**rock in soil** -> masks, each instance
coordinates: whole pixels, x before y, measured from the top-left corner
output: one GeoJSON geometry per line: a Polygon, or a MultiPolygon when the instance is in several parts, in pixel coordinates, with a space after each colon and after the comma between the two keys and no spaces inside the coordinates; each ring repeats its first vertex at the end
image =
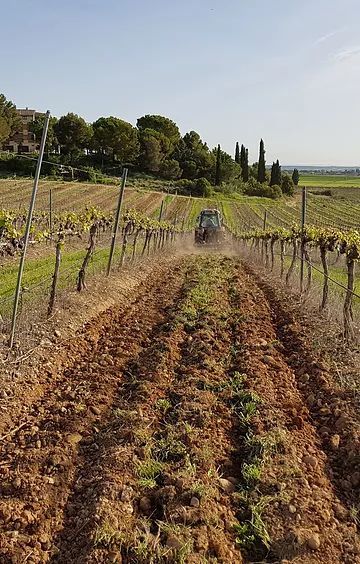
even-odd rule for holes
{"type": "Polygon", "coordinates": [[[199,507],[200,503],[200,500],[196,497],[192,497],[190,503],[191,506],[194,507],[199,507]]]}
{"type": "Polygon", "coordinates": [[[336,517],[340,520],[346,520],[348,516],[348,512],[347,509],[340,504],[337,504],[333,506],[334,513],[336,517]]]}
{"type": "Polygon", "coordinates": [[[337,450],[339,448],[340,442],[340,437],[338,434],[334,434],[336,435],[331,436],[330,441],[331,446],[333,450],[337,450]]]}
{"type": "Polygon", "coordinates": [[[310,549],[311,548],[313,550],[317,550],[320,548],[321,544],[320,538],[318,534],[317,533],[313,533],[307,540],[307,543],[310,549]]]}
{"type": "Polygon", "coordinates": [[[308,465],[314,468],[317,466],[317,460],[315,457],[310,455],[305,455],[302,460],[304,464],[308,465]]]}
{"type": "Polygon", "coordinates": [[[223,478],[221,478],[219,479],[220,487],[224,492],[229,494],[234,492],[235,490],[235,486],[232,482],[227,479],[223,478]]]}
{"type": "Polygon", "coordinates": [[[151,502],[150,498],[144,496],[140,499],[139,503],[139,507],[141,511],[147,514],[148,513],[150,513],[151,509],[151,502]]]}
{"type": "Polygon", "coordinates": [[[72,433],[67,436],[67,440],[70,444],[75,445],[79,443],[82,439],[84,437],[78,433],[72,433]]]}

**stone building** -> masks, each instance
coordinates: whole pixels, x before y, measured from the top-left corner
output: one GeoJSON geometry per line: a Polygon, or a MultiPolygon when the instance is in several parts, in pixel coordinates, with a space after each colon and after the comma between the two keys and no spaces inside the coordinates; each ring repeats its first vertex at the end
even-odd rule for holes
{"type": "Polygon", "coordinates": [[[39,150],[39,143],[35,140],[35,136],[29,129],[29,124],[34,121],[36,117],[44,115],[43,113],[26,108],[16,110],[20,116],[22,121],[22,129],[12,135],[3,147],[3,149],[11,152],[24,153],[32,153],[39,150]]]}

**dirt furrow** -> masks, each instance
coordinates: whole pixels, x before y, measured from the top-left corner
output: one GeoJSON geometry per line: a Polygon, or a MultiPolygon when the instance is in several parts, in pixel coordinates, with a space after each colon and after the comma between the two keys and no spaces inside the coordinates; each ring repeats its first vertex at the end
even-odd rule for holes
{"type": "Polygon", "coordinates": [[[276,562],[349,564],[360,562],[360,549],[357,536],[357,484],[358,444],[351,402],[334,387],[324,367],[313,359],[310,343],[305,343],[282,302],[237,259],[214,254],[206,256],[195,255],[159,266],[143,282],[136,298],[126,305],[111,308],[91,322],[77,338],[68,342],[48,362],[23,410],[15,398],[0,443],[0,563],[107,564],[205,564],[276,562]]]}
{"type": "MultiPolygon", "coordinates": [[[[58,545],[59,553],[53,561],[106,562],[110,556],[125,563],[170,562],[181,561],[202,562],[206,556],[220,562],[241,562],[240,552],[234,547],[233,523],[237,521],[230,507],[229,491],[221,491],[221,486],[235,490],[235,484],[219,477],[219,469],[234,470],[231,459],[236,449],[232,432],[233,418],[224,398],[218,401],[219,389],[226,388],[228,376],[223,358],[230,355],[230,343],[225,330],[222,336],[218,319],[212,328],[208,314],[198,323],[193,323],[192,316],[197,305],[188,297],[198,289],[190,267],[183,294],[175,309],[169,311],[167,321],[149,348],[127,367],[127,380],[120,388],[113,406],[113,422],[96,437],[101,450],[89,454],[77,480],[78,488],[69,504],[70,514],[58,545]],[[207,367],[212,348],[216,341],[223,343],[207,367]],[[96,502],[88,504],[85,500],[93,497],[96,489],[96,502]],[[73,534],[78,539],[74,548],[73,534]]],[[[223,291],[223,280],[211,300],[211,307],[218,306],[223,291]]],[[[222,311],[219,316],[223,326],[227,314],[222,311]]]]}
{"type": "Polygon", "coordinates": [[[153,333],[147,347],[131,360],[124,369],[124,381],[120,383],[113,397],[106,424],[94,429],[94,433],[82,450],[82,463],[76,476],[74,492],[67,504],[63,528],[55,542],[56,550],[52,562],[107,562],[110,555],[117,555],[114,548],[131,543],[136,549],[136,522],[141,504],[141,484],[143,479],[146,489],[146,480],[156,479],[151,476],[152,467],[149,458],[149,451],[153,434],[158,427],[161,416],[161,401],[171,383],[172,364],[176,360],[179,336],[171,326],[171,310],[168,309],[165,322],[161,323],[153,333]]]}
{"type": "Polygon", "coordinates": [[[337,493],[349,509],[353,507],[360,508],[360,426],[357,415],[355,396],[353,392],[341,389],[332,377],[328,365],[319,358],[315,351],[310,347],[309,339],[298,323],[287,309],[285,304],[279,300],[271,287],[264,282],[260,282],[260,286],[269,302],[271,309],[271,315],[277,337],[286,349],[286,361],[294,372],[297,386],[308,409],[323,449],[327,456],[326,470],[330,479],[335,485],[337,493]]]}
{"type": "Polygon", "coordinates": [[[95,429],[106,420],[118,385],[122,378],[122,371],[131,356],[148,346],[167,314],[167,307],[176,299],[181,290],[182,278],[181,267],[173,266],[171,270],[165,270],[160,279],[152,281],[151,291],[143,293],[127,312],[114,310],[107,313],[107,320],[99,331],[97,326],[90,326],[83,339],[85,346],[77,348],[75,343],[69,357],[73,360],[67,368],[56,376],[56,382],[30,410],[18,432],[11,434],[1,442],[3,463],[0,467],[2,476],[0,514],[3,523],[0,549],[3,561],[13,563],[22,562],[25,557],[30,562],[46,561],[53,547],[52,536],[62,526],[63,511],[72,488],[77,466],[82,460],[81,448],[91,439],[95,429]]]}
{"type": "MultiPolygon", "coordinates": [[[[239,450],[241,439],[229,401],[231,394],[231,336],[228,329],[228,321],[230,313],[226,292],[226,280],[229,268],[228,260],[201,260],[196,284],[179,309],[178,318],[183,325],[183,338],[180,357],[175,367],[173,385],[167,397],[167,409],[163,419],[163,427],[155,438],[157,443],[161,445],[161,456],[171,468],[171,473],[167,471],[167,494],[162,501],[161,521],[157,515],[157,527],[167,532],[167,545],[178,547],[177,556],[190,563],[211,562],[242,562],[240,551],[236,545],[234,527],[237,522],[231,496],[238,482],[239,450]]],[[[163,496],[164,487],[152,491],[148,499],[153,500],[163,496]]]]}
{"type": "MultiPolygon", "coordinates": [[[[235,290],[242,320],[239,324],[239,365],[248,376],[247,384],[262,399],[261,414],[257,421],[257,434],[265,440],[276,433],[281,449],[262,473],[261,490],[274,498],[274,503],[270,503],[263,513],[269,528],[272,544],[269,556],[291,560],[298,558],[303,563],[323,562],[342,563],[359,562],[359,548],[355,524],[351,521],[349,513],[339,498],[333,484],[332,474],[327,471],[329,462],[318,433],[318,420],[314,420],[298,387],[294,372],[287,362],[291,354],[280,340],[272,320],[272,310],[265,296],[250,276],[240,268],[235,290]]],[[[297,353],[300,357],[305,352],[298,349],[297,353]]]]}

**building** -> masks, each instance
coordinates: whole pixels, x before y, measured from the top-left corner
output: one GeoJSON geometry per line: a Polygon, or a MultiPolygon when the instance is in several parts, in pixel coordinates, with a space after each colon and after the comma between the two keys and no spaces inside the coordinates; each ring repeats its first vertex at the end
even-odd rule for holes
{"type": "Polygon", "coordinates": [[[7,151],[21,153],[31,153],[39,150],[39,143],[36,141],[35,136],[29,129],[29,124],[33,122],[36,117],[45,115],[42,113],[27,108],[25,109],[16,109],[17,113],[20,115],[22,122],[22,129],[11,136],[3,148],[7,151]]]}

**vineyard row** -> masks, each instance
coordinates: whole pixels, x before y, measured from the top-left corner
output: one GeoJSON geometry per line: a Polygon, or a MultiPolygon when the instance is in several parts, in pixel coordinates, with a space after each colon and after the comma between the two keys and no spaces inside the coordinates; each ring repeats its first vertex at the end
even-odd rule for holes
{"type": "Polygon", "coordinates": [[[232,235],[236,241],[242,241],[247,247],[250,243],[250,250],[256,252],[262,256],[266,267],[273,271],[275,262],[275,247],[279,248],[280,266],[280,274],[281,278],[285,277],[287,286],[295,268],[296,263],[300,256],[302,263],[307,265],[307,283],[304,289],[301,281],[301,291],[305,294],[310,290],[312,274],[311,250],[318,249],[321,259],[323,279],[322,298],[319,310],[324,311],[328,307],[329,287],[329,274],[328,253],[334,251],[345,257],[347,273],[347,283],[344,287],[345,295],[343,307],[344,336],[347,341],[354,340],[353,315],[352,310],[355,285],[355,264],[360,258],[360,235],[358,231],[342,231],[330,228],[319,228],[312,226],[305,226],[303,230],[297,226],[290,229],[279,228],[266,230],[254,230],[232,235]],[[291,262],[285,274],[285,258],[287,245],[292,248],[291,262]]]}

